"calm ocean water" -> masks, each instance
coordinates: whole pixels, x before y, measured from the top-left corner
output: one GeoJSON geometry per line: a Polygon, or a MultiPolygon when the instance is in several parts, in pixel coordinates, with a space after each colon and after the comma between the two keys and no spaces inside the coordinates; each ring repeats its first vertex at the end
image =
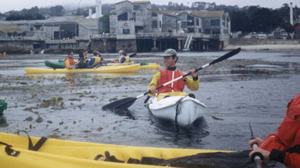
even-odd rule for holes
{"type": "MultiPolygon", "coordinates": [[[[44,61],[48,60],[55,61],[66,58],[66,55],[16,55],[0,56],[0,99],[4,99],[8,104],[8,109],[4,111],[8,126],[0,127],[1,132],[13,133],[19,130],[27,130],[31,136],[46,136],[54,138],[90,142],[142,146],[181,148],[193,148],[231,150],[239,150],[248,149],[248,142],[250,138],[249,122],[251,124],[255,136],[264,138],[270,133],[276,131],[284,116],[287,103],[299,93],[300,51],[283,51],[279,52],[261,51],[242,51],[237,55],[220,63],[207,68],[199,72],[200,82],[200,89],[194,93],[199,100],[207,105],[205,115],[190,128],[176,130],[173,124],[157,122],[149,113],[142,103],[146,97],[138,99],[127,111],[112,112],[108,111],[102,111],[101,107],[112,101],[128,97],[134,97],[145,92],[152,77],[159,70],[141,70],[137,72],[128,74],[79,74],[67,75],[63,74],[35,75],[25,75],[24,67],[45,68],[44,61]],[[52,98],[61,98],[64,100],[47,104],[52,98]],[[214,117],[221,119],[217,121],[214,117]]],[[[228,52],[223,52],[179,53],[178,68],[185,71],[195,67],[199,67],[214,60],[228,52]]],[[[162,58],[158,57],[159,53],[140,53],[131,60],[138,62],[155,62],[163,66],[162,58]]],[[[115,59],[118,55],[112,54],[103,54],[104,59],[115,59]]]]}

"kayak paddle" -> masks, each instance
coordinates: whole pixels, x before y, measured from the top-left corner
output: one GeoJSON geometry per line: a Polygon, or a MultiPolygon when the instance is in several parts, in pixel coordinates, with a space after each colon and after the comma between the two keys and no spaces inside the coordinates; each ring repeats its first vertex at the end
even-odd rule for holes
{"type": "MultiPolygon", "coordinates": [[[[117,109],[124,110],[131,106],[137,99],[150,93],[152,93],[149,91],[147,92],[142,94],[136,97],[131,97],[122,99],[108,104],[102,107],[102,110],[112,109],[111,110],[117,109]]],[[[241,49],[242,48],[238,48],[222,56],[215,60],[210,63],[208,63],[197,69],[196,68],[196,72],[206,67],[222,61],[227,59],[239,53],[241,49]]],[[[168,82],[156,88],[157,90],[176,81],[185,77],[191,74],[190,72],[186,74],[168,82]]]]}
{"type": "Polygon", "coordinates": [[[131,58],[137,55],[136,53],[132,53],[134,54],[130,54],[129,57],[131,58]]]}
{"type": "MultiPolygon", "coordinates": [[[[261,162],[263,159],[264,158],[262,154],[258,152],[256,152],[252,154],[251,159],[254,163],[254,166],[252,167],[257,168],[262,168],[262,162],[261,162]]],[[[254,136],[253,133],[252,128],[250,122],[249,125],[251,133],[251,140],[256,138],[254,136]]],[[[258,146],[257,142],[256,144],[255,142],[252,146],[253,150],[257,148],[258,146]]]]}

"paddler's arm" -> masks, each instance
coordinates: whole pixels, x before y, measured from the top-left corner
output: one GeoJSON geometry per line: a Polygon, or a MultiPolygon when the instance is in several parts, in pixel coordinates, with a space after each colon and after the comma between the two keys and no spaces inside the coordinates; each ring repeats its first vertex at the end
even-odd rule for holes
{"type": "Polygon", "coordinates": [[[161,75],[160,72],[157,72],[154,76],[151,82],[150,83],[149,88],[148,86],[148,91],[151,91],[151,93],[147,95],[150,96],[154,96],[156,92],[156,88],[161,75]]]}
{"type": "Polygon", "coordinates": [[[192,77],[193,78],[191,78],[187,76],[186,79],[186,86],[192,91],[198,90],[199,88],[200,78],[198,76],[197,72],[195,72],[195,69],[191,69],[193,70],[190,70],[192,77]]]}

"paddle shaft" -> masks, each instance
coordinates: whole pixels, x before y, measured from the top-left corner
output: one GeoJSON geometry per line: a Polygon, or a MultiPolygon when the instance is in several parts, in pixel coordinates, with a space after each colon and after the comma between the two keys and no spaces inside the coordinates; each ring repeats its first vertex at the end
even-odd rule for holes
{"type": "MultiPolygon", "coordinates": [[[[253,158],[254,162],[254,163],[253,167],[256,168],[262,168],[262,162],[260,162],[264,159],[261,158],[261,154],[259,153],[254,153],[252,157],[250,158],[253,158]]],[[[254,139],[255,139],[253,133],[252,128],[250,122],[249,125],[251,133],[251,140],[254,139]]],[[[252,146],[252,149],[255,150],[258,146],[257,142],[256,144],[255,142],[252,146]]]]}

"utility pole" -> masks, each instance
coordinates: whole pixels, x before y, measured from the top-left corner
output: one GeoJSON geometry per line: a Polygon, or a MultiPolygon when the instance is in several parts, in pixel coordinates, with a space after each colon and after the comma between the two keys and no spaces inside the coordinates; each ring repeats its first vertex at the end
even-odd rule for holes
{"type": "Polygon", "coordinates": [[[290,2],[290,23],[293,27],[294,24],[293,23],[293,9],[292,2],[290,2]]]}

